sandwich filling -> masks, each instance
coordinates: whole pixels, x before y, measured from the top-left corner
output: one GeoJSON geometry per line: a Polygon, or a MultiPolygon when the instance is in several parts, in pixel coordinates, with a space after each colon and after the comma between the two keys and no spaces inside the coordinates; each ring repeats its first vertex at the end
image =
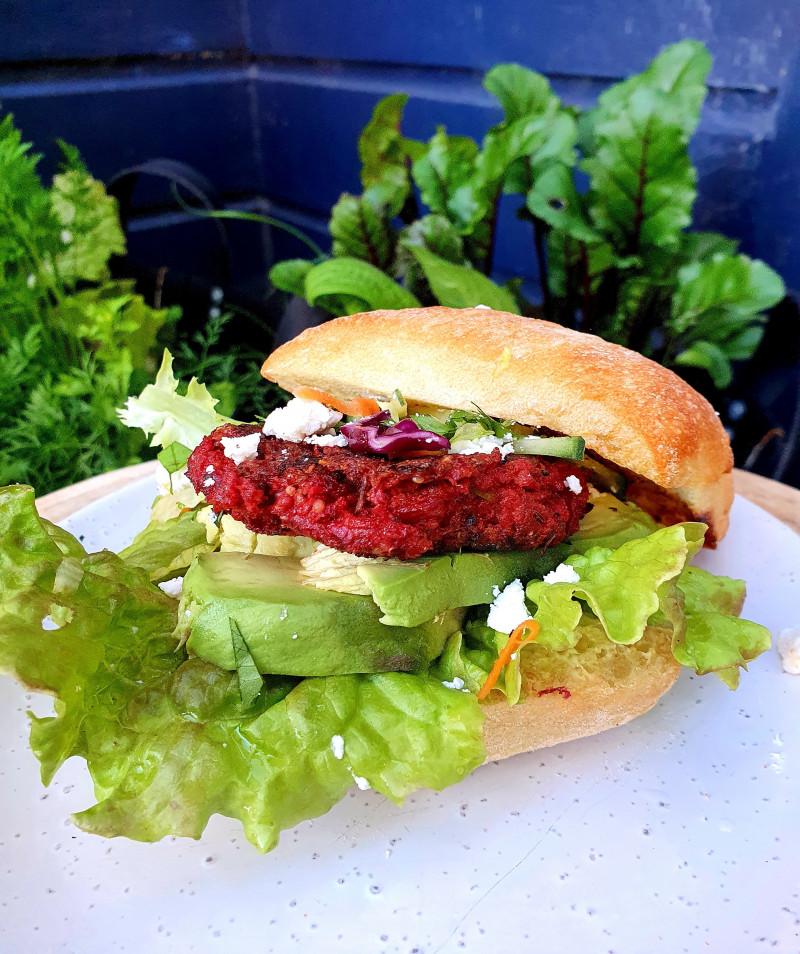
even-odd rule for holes
{"type": "Polygon", "coordinates": [[[257,534],[302,535],[339,550],[360,556],[415,559],[423,555],[465,551],[528,550],[557,545],[575,532],[588,504],[588,490],[577,466],[564,460],[513,454],[504,458],[496,447],[488,453],[444,454],[391,461],[368,451],[260,436],[255,456],[238,462],[226,454],[226,446],[259,435],[256,426],[223,425],[203,440],[188,461],[187,474],[196,491],[202,492],[216,513],[227,513],[257,534]]]}
{"type": "Polygon", "coordinates": [[[498,750],[491,733],[504,734],[514,717],[526,727],[519,750],[586,733],[573,727],[586,703],[604,728],[650,707],[681,665],[737,686],[740,671],[770,645],[765,628],[738,618],[745,585],[688,565],[705,535],[705,524],[688,522],[663,527],[627,499],[620,474],[584,456],[581,438],[546,435],[475,411],[409,408],[397,393],[380,407],[373,399],[293,404],[261,428],[223,418],[212,395],[195,379],[181,390],[167,353],[155,383],[130,400],[122,418],[161,445],[162,485],[148,524],[121,553],[87,553],[79,540],[37,516],[32,488],[0,487],[0,669],[58,698],[54,716],[33,720],[31,742],[46,782],[72,754],[85,757],[99,801],[75,818],[83,830],[150,841],[174,834],[198,838],[213,812],[240,819],[251,842],[264,852],[275,846],[281,830],[328,811],[355,784],[372,787],[397,803],[421,787],[441,789],[458,781],[498,750]],[[634,708],[619,709],[607,694],[638,675],[655,690],[634,708]]]}

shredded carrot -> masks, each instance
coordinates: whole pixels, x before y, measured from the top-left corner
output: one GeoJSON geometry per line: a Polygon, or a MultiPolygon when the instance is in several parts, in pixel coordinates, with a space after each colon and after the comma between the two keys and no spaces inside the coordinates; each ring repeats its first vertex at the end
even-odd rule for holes
{"type": "Polygon", "coordinates": [[[485,699],[494,687],[502,670],[510,661],[513,654],[524,645],[534,640],[539,632],[539,624],[532,619],[527,619],[513,630],[506,643],[501,650],[497,659],[490,673],[477,695],[478,700],[485,699]]]}
{"type": "Polygon", "coordinates": [[[317,401],[343,414],[354,417],[367,417],[380,412],[380,407],[377,401],[367,398],[356,398],[348,402],[336,398],[326,392],[315,388],[301,387],[296,390],[295,395],[301,399],[317,401]]]}

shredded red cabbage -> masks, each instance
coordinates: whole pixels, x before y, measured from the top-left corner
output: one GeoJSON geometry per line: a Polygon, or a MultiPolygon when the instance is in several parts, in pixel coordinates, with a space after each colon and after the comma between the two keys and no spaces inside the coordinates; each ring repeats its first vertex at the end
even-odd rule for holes
{"type": "Polygon", "coordinates": [[[388,411],[382,411],[368,417],[341,427],[339,431],[347,437],[349,447],[355,450],[371,452],[392,458],[406,457],[421,452],[446,452],[450,446],[449,440],[441,435],[421,429],[412,419],[406,418],[394,424],[390,424],[390,415],[388,411]]]}

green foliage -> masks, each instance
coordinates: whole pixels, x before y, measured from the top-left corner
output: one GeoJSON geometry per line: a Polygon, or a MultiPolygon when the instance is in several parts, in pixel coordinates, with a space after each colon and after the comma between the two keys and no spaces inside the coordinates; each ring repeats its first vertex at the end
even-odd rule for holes
{"type": "Polygon", "coordinates": [[[0,123],[0,310],[5,318],[0,326],[0,483],[34,481],[40,494],[99,472],[139,460],[142,437],[124,427],[113,412],[131,390],[144,384],[153,369],[151,356],[159,330],[178,316],[173,312],[151,309],[134,290],[132,282],[110,281],[107,261],[125,248],[114,199],[108,197],[102,184],[91,178],[75,150],[63,144],[64,164],[48,189],[35,173],[38,160],[7,114],[0,123]]]}
{"type": "Polygon", "coordinates": [[[488,131],[481,144],[439,128],[426,145],[403,137],[401,125],[407,96],[399,93],[380,100],[359,141],[363,196],[343,195],[332,212],[333,259],[323,264],[280,263],[270,272],[274,284],[340,315],[368,308],[399,308],[398,288],[422,303],[468,307],[479,303],[524,314],[536,314],[626,345],[678,370],[690,366],[706,370],[717,387],[726,387],[733,374],[731,362],[749,359],[762,337],[765,312],[784,296],[783,283],[767,266],[736,254],[736,243],[716,233],[689,233],[697,185],[687,146],[699,120],[711,59],[701,43],[686,40],[666,48],[644,72],[608,88],[588,112],[563,105],[544,77],[516,64],[500,64],[485,74],[484,85],[503,108],[503,120],[488,131]],[[519,196],[518,217],[531,223],[542,280],[543,308],[536,308],[521,295],[522,279],[513,279],[502,289],[490,281],[499,203],[503,194],[519,196]],[[367,263],[368,295],[359,291],[352,259],[367,263]],[[320,275],[325,277],[326,294],[320,293],[320,275]],[[416,193],[428,209],[417,208],[416,193]],[[392,281],[379,282],[377,271],[392,281]]]}

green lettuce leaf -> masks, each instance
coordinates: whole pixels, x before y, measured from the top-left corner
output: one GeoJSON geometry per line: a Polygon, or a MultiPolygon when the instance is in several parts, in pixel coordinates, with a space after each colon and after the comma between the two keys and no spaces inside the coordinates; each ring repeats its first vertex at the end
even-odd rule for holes
{"type": "Polygon", "coordinates": [[[658,591],[662,584],[677,577],[703,536],[705,529],[703,524],[681,524],[660,529],[646,537],[631,540],[614,550],[596,547],[566,561],[580,575],[580,583],[548,583],[533,581],[527,585],[527,597],[538,605],[534,618],[541,624],[537,642],[553,649],[574,645],[576,627],[581,615],[580,606],[574,598],[584,601],[598,618],[612,642],[629,644],[640,640],[649,618],[661,608],[658,591]]]}
{"type": "Polygon", "coordinates": [[[654,519],[634,504],[622,501],[610,493],[603,493],[591,499],[592,509],[581,519],[579,531],[571,537],[569,543],[571,549],[581,554],[594,547],[614,549],[629,541],[645,537],[658,530],[658,525],[654,519]]]}
{"type": "Polygon", "coordinates": [[[211,515],[210,507],[202,507],[197,510],[186,511],[171,519],[151,521],[119,555],[128,565],[144,569],[152,582],[158,583],[172,578],[188,568],[197,555],[214,550],[218,543],[219,531],[212,520],[202,521],[198,519],[200,510],[211,515]]]}
{"type": "Polygon", "coordinates": [[[241,820],[249,840],[262,852],[274,848],[281,830],[323,813],[342,798],[352,783],[369,784],[398,803],[419,786],[440,788],[458,781],[483,761],[482,714],[474,696],[448,690],[433,678],[404,674],[318,678],[301,681],[267,678],[252,703],[243,704],[239,675],[187,656],[174,640],[175,603],[150,583],[145,573],[108,552],[87,555],[78,543],[37,516],[32,488],[12,487],[0,491],[0,668],[28,686],[56,695],[56,715],[32,720],[31,742],[47,784],[64,760],[76,754],[86,759],[99,803],[74,817],[84,831],[151,842],[172,834],[198,838],[214,812],[241,820]],[[341,735],[344,756],[338,759],[330,742],[341,735]]]}
{"type": "Polygon", "coordinates": [[[715,672],[733,690],[739,685],[740,668],[747,669],[747,664],[769,648],[772,639],[766,627],[738,618],[746,596],[744,581],[714,575],[700,568],[688,566],[678,579],[677,585],[682,594],[687,629],[673,641],[673,651],[677,660],[701,674],[715,672]]]}
{"type": "Polygon", "coordinates": [[[119,417],[129,427],[139,427],[151,438],[150,446],[166,446],[176,441],[192,449],[217,427],[225,423],[239,423],[216,413],[217,400],[210,394],[205,385],[192,378],[184,395],[179,393],[179,383],[173,372],[173,359],[169,351],[165,350],[160,368],[154,384],[147,385],[138,398],[129,398],[124,409],[117,410],[119,417]]]}

